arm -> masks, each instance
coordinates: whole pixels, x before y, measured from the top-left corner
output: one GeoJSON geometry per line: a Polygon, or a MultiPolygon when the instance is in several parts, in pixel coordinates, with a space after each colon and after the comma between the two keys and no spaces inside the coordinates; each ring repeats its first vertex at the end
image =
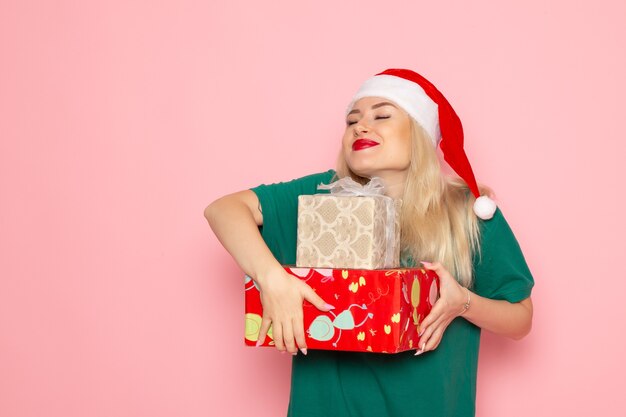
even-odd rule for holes
{"type": "Polygon", "coordinates": [[[496,334],[504,336],[517,340],[521,339],[530,332],[532,325],[533,308],[532,301],[530,297],[516,303],[511,303],[505,300],[494,300],[471,293],[471,305],[469,309],[460,315],[477,326],[496,334]]]}
{"type": "Polygon", "coordinates": [[[220,242],[232,256],[245,273],[254,279],[261,287],[263,279],[274,270],[282,269],[280,264],[276,260],[263,240],[258,229],[263,223],[263,217],[259,207],[259,201],[253,191],[247,190],[225,196],[213,202],[205,209],[204,214],[210,226],[220,242]]]}
{"type": "Polygon", "coordinates": [[[464,306],[467,301],[468,290],[460,285],[440,263],[432,263],[422,262],[425,268],[436,272],[440,279],[440,297],[429,314],[420,325],[420,349],[416,354],[435,349],[439,345],[441,338],[447,327],[456,317],[461,316],[481,328],[497,334],[519,340],[530,332],[532,320],[532,302],[530,297],[516,303],[512,303],[505,300],[494,300],[480,296],[470,291],[470,306],[466,311],[464,306]]]}
{"type": "Polygon", "coordinates": [[[258,229],[264,222],[258,199],[254,191],[246,190],[220,198],[209,205],[203,212],[218,239],[239,265],[245,273],[254,279],[260,288],[263,308],[263,317],[257,345],[263,343],[270,326],[273,322],[273,338],[277,349],[282,352],[288,351],[293,354],[297,354],[297,346],[306,355],[306,344],[304,335],[302,314],[302,304],[305,299],[323,311],[327,311],[333,307],[324,302],[307,284],[287,273],[273,255],[265,243],[258,229]]]}

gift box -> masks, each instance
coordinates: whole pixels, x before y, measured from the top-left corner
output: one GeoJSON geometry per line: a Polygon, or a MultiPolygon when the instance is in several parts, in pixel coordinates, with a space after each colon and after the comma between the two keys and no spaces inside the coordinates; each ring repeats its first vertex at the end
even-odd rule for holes
{"type": "MultiPolygon", "coordinates": [[[[285,265],[286,272],[304,281],[310,286],[328,303],[334,305],[335,309],[328,312],[321,311],[307,301],[303,305],[303,320],[307,349],[315,349],[390,353],[394,353],[419,348],[418,328],[420,323],[430,311],[439,294],[439,279],[435,272],[417,268],[382,269],[376,270],[350,269],[301,268],[285,265]]],[[[262,307],[259,290],[254,281],[246,275],[245,284],[245,344],[251,346],[256,346],[262,318],[262,307]]],[[[271,329],[262,346],[274,346],[271,329]]]]}
{"type": "Polygon", "coordinates": [[[349,178],[344,178],[324,188],[331,189],[331,194],[300,195],[298,199],[298,212],[296,266],[301,267],[367,269],[394,268],[399,266],[400,242],[400,202],[382,194],[384,187],[376,178],[364,187],[349,178]]]}

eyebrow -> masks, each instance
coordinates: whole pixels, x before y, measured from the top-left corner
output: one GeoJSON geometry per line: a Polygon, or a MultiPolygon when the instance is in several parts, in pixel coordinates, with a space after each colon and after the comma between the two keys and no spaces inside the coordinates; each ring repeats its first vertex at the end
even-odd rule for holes
{"type": "MultiPolygon", "coordinates": [[[[393,103],[387,102],[381,102],[371,106],[371,109],[375,109],[384,106],[388,105],[398,108],[393,103]]],[[[356,109],[354,109],[348,113],[348,115],[356,113],[360,113],[360,110],[356,109]]]]}

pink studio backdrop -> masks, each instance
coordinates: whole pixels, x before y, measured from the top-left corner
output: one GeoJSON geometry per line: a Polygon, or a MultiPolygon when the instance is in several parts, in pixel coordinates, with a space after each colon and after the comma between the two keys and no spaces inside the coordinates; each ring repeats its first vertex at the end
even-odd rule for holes
{"type": "Polygon", "coordinates": [[[499,204],[517,235],[536,279],[534,331],[518,343],[485,334],[481,350],[477,410],[482,417],[623,415],[626,399],[622,392],[626,284],[622,270],[624,222],[617,190],[623,187],[625,143],[624,108],[626,61],[626,4],[620,0],[587,2],[553,1],[327,2],[268,2],[134,1],[48,2],[0,1],[0,388],[0,416],[12,417],[284,415],[288,399],[290,359],[272,350],[243,347],[243,274],[211,233],[202,211],[216,197],[265,182],[285,180],[332,167],[343,127],[343,108],[363,79],[388,67],[411,67],[431,79],[452,102],[464,123],[468,153],[478,179],[496,189],[499,204]]]}

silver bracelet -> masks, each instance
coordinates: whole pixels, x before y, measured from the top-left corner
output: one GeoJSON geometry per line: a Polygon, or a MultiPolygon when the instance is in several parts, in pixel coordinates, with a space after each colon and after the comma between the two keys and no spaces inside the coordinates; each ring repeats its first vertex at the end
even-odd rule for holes
{"type": "Polygon", "coordinates": [[[462,312],[459,314],[462,315],[470,308],[470,292],[468,288],[466,288],[467,292],[467,300],[463,307],[464,307],[462,312]]]}

